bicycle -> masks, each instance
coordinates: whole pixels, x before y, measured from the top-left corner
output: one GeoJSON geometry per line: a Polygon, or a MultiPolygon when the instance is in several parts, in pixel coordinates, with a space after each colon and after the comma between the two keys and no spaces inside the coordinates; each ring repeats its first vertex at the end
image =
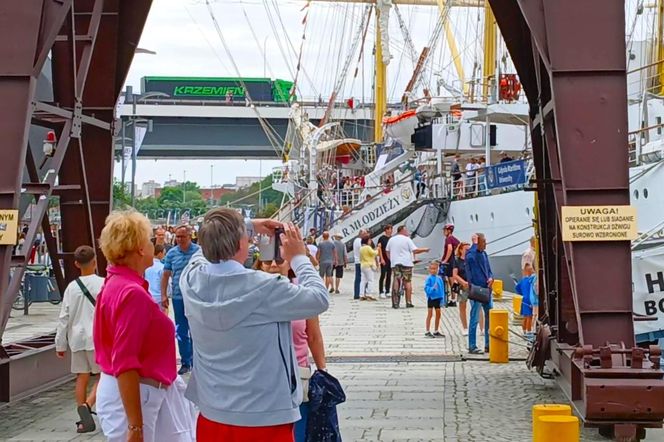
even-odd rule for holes
{"type": "MultiPolygon", "coordinates": [[[[393,270],[394,275],[391,294],[392,304],[392,308],[396,309],[400,309],[400,302],[402,297],[405,296],[405,287],[403,275],[403,270],[404,266],[396,265],[393,270]]],[[[414,265],[420,262],[420,260],[414,260],[413,263],[414,265]]]]}

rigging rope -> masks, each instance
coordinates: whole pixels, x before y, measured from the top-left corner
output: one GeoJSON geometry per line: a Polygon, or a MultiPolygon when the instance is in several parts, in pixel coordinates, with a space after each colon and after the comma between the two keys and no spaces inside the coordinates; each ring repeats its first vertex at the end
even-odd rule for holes
{"type": "Polygon", "coordinates": [[[284,141],[276,130],[270,125],[268,121],[261,116],[260,113],[254,104],[246,84],[242,77],[239,69],[224,37],[209,0],[204,0],[218,36],[226,53],[227,54],[238,77],[238,81],[244,89],[247,101],[251,108],[254,112],[260,124],[273,148],[278,155],[283,155],[283,147],[284,141]]]}

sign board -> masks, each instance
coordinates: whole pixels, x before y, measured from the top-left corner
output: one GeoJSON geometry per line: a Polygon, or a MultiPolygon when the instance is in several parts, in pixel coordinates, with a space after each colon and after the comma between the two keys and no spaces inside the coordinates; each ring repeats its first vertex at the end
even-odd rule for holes
{"type": "Polygon", "coordinates": [[[523,160],[515,160],[486,167],[487,181],[487,187],[491,189],[527,184],[527,162],[523,160]]]}
{"type": "Polygon", "coordinates": [[[19,220],[19,214],[18,210],[0,210],[0,245],[16,245],[17,243],[18,226],[19,220]]]}
{"type": "Polygon", "coordinates": [[[290,89],[294,83],[282,80],[273,81],[268,78],[243,78],[221,77],[151,77],[142,77],[142,93],[159,92],[166,94],[172,98],[177,99],[212,100],[222,101],[226,100],[228,95],[232,95],[233,100],[244,100],[248,93],[253,101],[267,102],[278,101],[288,101],[290,89]]]}
{"type": "Polygon", "coordinates": [[[341,234],[343,243],[347,243],[356,237],[361,229],[370,227],[388,218],[406,207],[417,199],[410,183],[402,183],[390,192],[376,197],[363,206],[362,209],[357,210],[345,219],[337,223],[333,229],[334,234],[341,234]]]}
{"type": "Polygon", "coordinates": [[[634,253],[632,259],[633,303],[634,315],[647,317],[652,320],[634,322],[635,333],[638,341],[651,339],[664,336],[664,245],[653,249],[634,253]]]}
{"type": "Polygon", "coordinates": [[[636,208],[631,206],[563,206],[561,209],[563,241],[631,241],[638,237],[636,215],[636,208]]]}

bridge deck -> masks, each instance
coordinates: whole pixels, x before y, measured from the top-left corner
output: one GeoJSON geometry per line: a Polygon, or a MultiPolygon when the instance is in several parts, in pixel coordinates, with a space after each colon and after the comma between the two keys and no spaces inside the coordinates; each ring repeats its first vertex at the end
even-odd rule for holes
{"type": "MultiPolygon", "coordinates": [[[[321,319],[327,354],[330,359],[329,371],[340,379],[348,398],[347,402],[339,407],[341,431],[346,441],[401,441],[525,441],[530,439],[530,407],[536,403],[565,401],[558,387],[526,369],[524,362],[516,361],[501,365],[488,363],[485,356],[462,362],[458,357],[465,351],[467,338],[462,336],[457,308],[443,310],[443,327],[447,339],[426,339],[423,335],[426,302],[422,293],[423,275],[414,275],[416,309],[392,310],[388,300],[360,302],[351,300],[352,276],[348,275],[344,280],[342,294],[333,296],[331,308],[321,319]]],[[[103,440],[100,432],[84,435],[75,434],[74,423],[77,419],[73,407],[73,381],[9,406],[0,407],[0,441],[63,440],[103,440]]],[[[33,304],[29,321],[37,324],[28,328],[26,319],[19,315],[11,320],[5,336],[9,341],[31,332],[52,330],[58,307],[47,304],[33,304]]],[[[595,430],[588,429],[583,432],[582,441],[601,441],[595,430]]],[[[513,344],[510,351],[512,358],[523,358],[526,350],[513,344]]],[[[648,441],[664,441],[664,432],[657,430],[649,433],[648,441]]],[[[510,299],[495,303],[498,308],[511,308],[510,299]]]]}

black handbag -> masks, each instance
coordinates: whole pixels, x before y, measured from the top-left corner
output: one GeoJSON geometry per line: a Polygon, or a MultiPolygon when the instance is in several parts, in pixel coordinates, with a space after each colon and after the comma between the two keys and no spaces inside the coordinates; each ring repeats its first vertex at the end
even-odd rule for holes
{"type": "Polygon", "coordinates": [[[490,288],[486,288],[474,285],[470,285],[468,297],[471,300],[483,303],[483,304],[487,304],[491,301],[491,297],[492,291],[490,288]]]}

